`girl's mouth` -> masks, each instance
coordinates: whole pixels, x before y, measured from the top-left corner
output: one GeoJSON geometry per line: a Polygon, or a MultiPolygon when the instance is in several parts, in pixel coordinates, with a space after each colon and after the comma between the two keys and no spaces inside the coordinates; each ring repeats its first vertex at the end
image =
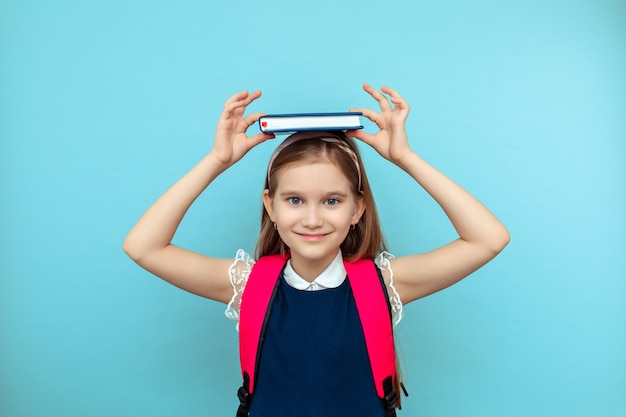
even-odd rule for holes
{"type": "Polygon", "coordinates": [[[297,233],[300,237],[306,240],[313,241],[317,241],[322,239],[329,234],[326,233],[322,234],[313,234],[301,233],[297,233]]]}

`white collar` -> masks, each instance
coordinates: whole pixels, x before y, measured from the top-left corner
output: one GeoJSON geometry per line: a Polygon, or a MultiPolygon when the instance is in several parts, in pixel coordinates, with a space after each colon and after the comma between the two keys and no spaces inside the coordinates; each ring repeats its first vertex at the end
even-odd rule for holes
{"type": "Polygon", "coordinates": [[[339,287],[344,281],[346,277],[346,272],[341,251],[339,251],[337,255],[326,269],[312,282],[308,282],[297,274],[291,265],[291,260],[288,261],[284,271],[284,277],[286,282],[292,287],[299,290],[304,290],[313,291],[322,289],[335,288],[339,287]]]}

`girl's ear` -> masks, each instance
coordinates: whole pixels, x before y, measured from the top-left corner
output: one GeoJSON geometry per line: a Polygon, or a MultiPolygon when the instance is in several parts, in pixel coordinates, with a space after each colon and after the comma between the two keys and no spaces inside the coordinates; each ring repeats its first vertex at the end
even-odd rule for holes
{"type": "Polygon", "coordinates": [[[355,209],[352,220],[352,224],[357,224],[362,216],[365,210],[365,200],[362,196],[358,196],[360,197],[355,198],[355,209]]]}
{"type": "Polygon", "coordinates": [[[275,223],[275,219],[273,209],[273,199],[269,194],[269,190],[265,189],[263,193],[263,203],[266,211],[271,221],[275,223]]]}

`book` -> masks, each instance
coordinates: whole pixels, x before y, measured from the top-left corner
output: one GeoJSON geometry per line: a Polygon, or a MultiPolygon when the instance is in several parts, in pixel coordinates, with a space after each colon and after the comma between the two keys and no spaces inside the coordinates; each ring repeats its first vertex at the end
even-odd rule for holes
{"type": "Polygon", "coordinates": [[[347,130],[364,129],[360,119],[362,112],[341,112],[339,113],[307,113],[285,114],[269,114],[261,117],[258,122],[261,131],[265,133],[286,134],[299,131],[314,130],[347,130]]]}

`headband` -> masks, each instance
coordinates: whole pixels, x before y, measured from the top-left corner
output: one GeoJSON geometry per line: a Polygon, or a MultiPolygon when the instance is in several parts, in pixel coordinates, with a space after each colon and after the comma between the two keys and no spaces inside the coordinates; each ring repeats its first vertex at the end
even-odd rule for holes
{"type": "Polygon", "coordinates": [[[353,161],[357,171],[358,177],[358,190],[361,191],[362,180],[361,171],[357,155],[347,142],[340,136],[332,132],[314,131],[301,131],[291,135],[282,142],[275,150],[270,159],[267,174],[267,180],[269,185],[271,169],[276,158],[280,153],[283,150],[292,144],[299,141],[309,139],[319,139],[326,142],[334,143],[347,154],[348,154],[353,161]]]}

